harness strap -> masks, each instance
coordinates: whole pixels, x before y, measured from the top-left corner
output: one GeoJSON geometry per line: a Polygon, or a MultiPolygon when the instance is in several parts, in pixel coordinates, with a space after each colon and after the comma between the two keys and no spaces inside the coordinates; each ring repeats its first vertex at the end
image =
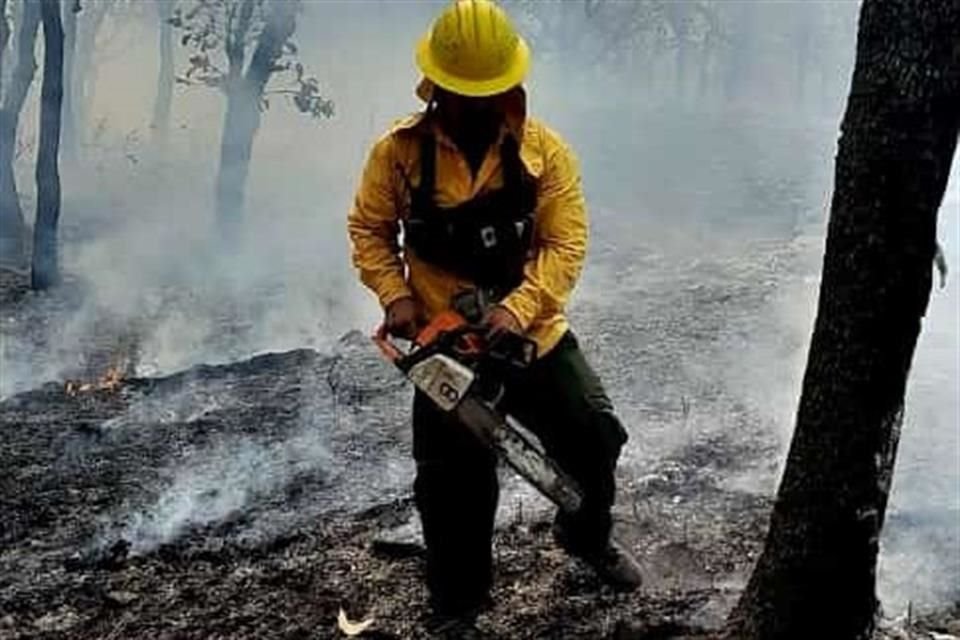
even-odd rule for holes
{"type": "Polygon", "coordinates": [[[519,197],[521,191],[523,175],[523,171],[519,151],[519,146],[516,139],[513,135],[507,135],[501,144],[500,150],[502,171],[504,185],[504,189],[515,197],[519,197]]]}
{"type": "MultiPolygon", "coordinates": [[[[436,138],[430,133],[424,133],[420,139],[420,181],[414,191],[416,198],[416,205],[433,203],[436,185],[436,138]]],[[[503,180],[503,187],[508,193],[519,195],[521,191],[523,176],[523,170],[519,152],[519,146],[516,139],[513,135],[506,135],[500,146],[500,151],[503,180]]],[[[415,210],[421,207],[414,206],[415,210]]]]}
{"type": "Polygon", "coordinates": [[[414,209],[420,205],[434,202],[434,198],[436,179],[436,139],[431,133],[425,133],[420,140],[420,180],[415,193],[416,197],[414,209]]]}
{"type": "Polygon", "coordinates": [[[533,214],[536,200],[535,183],[529,179],[522,166],[517,139],[507,135],[500,144],[501,168],[503,185],[453,207],[438,207],[435,198],[437,141],[434,135],[427,133],[420,137],[420,180],[414,188],[404,173],[411,200],[409,214],[403,222],[405,247],[412,249],[420,259],[453,273],[479,286],[505,293],[519,284],[532,240],[533,214]]]}

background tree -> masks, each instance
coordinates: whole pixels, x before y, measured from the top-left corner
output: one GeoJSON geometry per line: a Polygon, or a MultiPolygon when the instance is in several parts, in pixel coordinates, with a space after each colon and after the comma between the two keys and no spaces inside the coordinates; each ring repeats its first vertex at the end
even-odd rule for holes
{"type": "Polygon", "coordinates": [[[157,92],[154,104],[151,122],[151,127],[156,137],[161,140],[165,138],[169,128],[171,108],[175,78],[174,69],[173,30],[172,19],[174,14],[175,0],[155,0],[156,9],[159,28],[159,43],[160,63],[158,71],[157,92]]]}
{"type": "Polygon", "coordinates": [[[946,187],[960,122],[960,0],[864,0],[861,11],[855,71],[840,138],[818,308],[794,434],[772,517],[765,548],[730,622],[730,637],[744,640],[776,638],[871,638],[878,608],[875,592],[876,560],[902,422],[906,380],[929,298],[936,245],[937,213],[946,187]]]}
{"type": "Polygon", "coordinates": [[[62,127],[62,144],[64,156],[72,161],[76,159],[77,133],[77,125],[75,118],[73,82],[78,23],[78,15],[83,10],[79,0],[63,0],[62,20],[64,36],[63,84],[62,127]]]}
{"type": "Polygon", "coordinates": [[[67,46],[67,51],[72,54],[70,77],[69,96],[65,95],[65,101],[69,101],[70,108],[65,110],[64,116],[69,115],[69,124],[74,130],[73,136],[76,146],[82,145],[86,140],[86,132],[91,131],[90,106],[95,92],[102,50],[99,57],[97,44],[110,39],[109,34],[104,39],[104,27],[112,13],[115,19],[121,8],[127,9],[132,5],[124,0],[83,0],[82,10],[77,16],[75,44],[67,46]]]}
{"type": "Polygon", "coordinates": [[[619,2],[612,0],[585,0],[581,2],[551,2],[547,0],[506,0],[509,10],[517,16],[539,57],[567,59],[571,69],[617,69],[647,87],[651,84],[654,67],[658,64],[670,66],[672,83],[670,94],[676,101],[685,101],[695,78],[699,92],[705,90],[709,57],[722,41],[720,37],[719,3],[702,0],[679,2],[667,0],[637,0],[630,2],[619,2]],[[701,71],[695,75],[698,64],[701,71]]]}
{"type": "Polygon", "coordinates": [[[37,200],[31,280],[31,286],[35,289],[45,289],[59,282],[57,230],[61,204],[61,189],[59,171],[59,153],[63,97],[64,57],[64,35],[62,26],[60,0],[40,0],[44,39],[44,60],[40,115],[39,144],[36,165],[37,200]]]}
{"type": "Polygon", "coordinates": [[[220,161],[216,190],[217,219],[224,233],[232,236],[242,215],[245,188],[255,135],[260,125],[261,112],[268,108],[270,95],[288,95],[299,111],[317,118],[332,116],[332,102],[320,96],[318,80],[305,76],[303,66],[294,60],[297,50],[291,39],[295,29],[299,0],[197,0],[188,8],[176,8],[172,25],[183,30],[182,42],[196,50],[190,61],[190,67],[180,81],[189,84],[201,84],[223,90],[227,101],[221,143],[220,161]],[[285,87],[267,90],[268,82],[277,74],[284,74],[289,82],[285,87]]]}
{"type": "Polygon", "coordinates": [[[4,73],[4,63],[6,59],[6,51],[9,43],[11,31],[7,16],[7,0],[0,0],[0,98],[2,96],[4,73]]]}
{"type": "Polygon", "coordinates": [[[23,0],[7,0],[6,5],[7,41],[6,52],[4,58],[5,62],[0,69],[0,84],[4,87],[8,85],[12,72],[12,66],[15,62],[17,26],[20,24],[20,11],[23,0]]]}
{"type": "Polygon", "coordinates": [[[37,33],[40,22],[40,8],[36,0],[25,0],[19,12],[20,23],[17,27],[17,58],[15,67],[3,95],[3,102],[0,108],[0,263],[20,269],[25,261],[24,244],[25,226],[13,169],[17,143],[17,135],[20,115],[36,70],[34,52],[37,33]]]}

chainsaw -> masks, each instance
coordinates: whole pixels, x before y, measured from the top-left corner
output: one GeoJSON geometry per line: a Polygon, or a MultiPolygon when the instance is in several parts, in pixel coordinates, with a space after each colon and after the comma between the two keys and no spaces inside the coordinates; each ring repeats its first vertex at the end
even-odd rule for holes
{"type": "Polygon", "coordinates": [[[493,338],[487,336],[488,328],[476,323],[471,323],[459,312],[450,310],[438,314],[415,338],[406,352],[390,339],[384,325],[375,333],[374,340],[381,351],[415,386],[441,410],[454,416],[458,423],[496,453],[498,457],[565,513],[575,513],[580,509],[583,498],[578,485],[546,453],[537,439],[515,419],[499,407],[504,394],[503,378],[511,371],[524,370],[536,359],[536,343],[522,336],[508,332],[493,338]]]}

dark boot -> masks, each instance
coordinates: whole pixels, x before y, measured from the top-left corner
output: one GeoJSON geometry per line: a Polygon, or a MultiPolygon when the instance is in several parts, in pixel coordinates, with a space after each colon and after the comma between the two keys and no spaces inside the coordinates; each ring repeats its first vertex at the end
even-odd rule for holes
{"type": "Polygon", "coordinates": [[[434,612],[426,619],[424,626],[430,637],[447,640],[478,640],[488,637],[477,626],[477,619],[480,609],[476,609],[456,614],[450,614],[434,612]]]}
{"type": "Polygon", "coordinates": [[[602,580],[617,591],[634,591],[643,584],[642,567],[627,547],[611,536],[601,541],[591,540],[591,536],[579,535],[576,527],[568,525],[569,521],[560,514],[554,523],[552,531],[555,540],[567,553],[582,560],[589,565],[602,580]]]}
{"type": "Polygon", "coordinates": [[[633,554],[622,543],[612,538],[607,546],[599,552],[586,554],[581,557],[595,572],[601,580],[617,591],[626,592],[634,591],[641,587],[643,583],[642,568],[633,554]]]}

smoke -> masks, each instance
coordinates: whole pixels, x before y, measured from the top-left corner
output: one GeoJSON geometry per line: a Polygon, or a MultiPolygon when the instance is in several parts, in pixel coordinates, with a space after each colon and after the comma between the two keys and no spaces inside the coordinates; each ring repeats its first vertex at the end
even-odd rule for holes
{"type": "MultiPolygon", "coordinates": [[[[705,74],[684,74],[673,31],[645,33],[666,39],[629,57],[610,35],[620,12],[645,3],[605,2],[596,22],[564,8],[582,3],[507,2],[531,37],[536,55],[529,87],[531,111],[564,135],[580,157],[592,224],[590,259],[571,306],[574,325],[631,432],[627,465],[639,474],[679,447],[719,434],[775,447],[781,463],[792,430],[815,305],[837,134],[853,60],[857,3],[725,2],[730,44],[698,63],[705,74]],[[808,56],[805,76],[794,66],[801,54],[808,56]]],[[[155,87],[155,26],[147,19],[115,17],[117,30],[136,34],[122,55],[100,60],[81,166],[64,167],[63,239],[67,285],[57,298],[28,298],[15,324],[5,326],[0,397],[85,368],[90,345],[124,333],[136,345],[135,374],[152,376],[304,345],[327,351],[342,333],[372,327],[381,313],[351,269],[344,221],[369,144],[395,119],[417,108],[411,48],[442,1],[307,2],[296,35],[304,64],[335,104],[335,118],[319,122],[300,116],[282,99],[273,99],[255,141],[241,241],[227,246],[216,240],[212,200],[224,101],[213,89],[177,86],[170,138],[155,146],[148,127],[155,87]]],[[[881,595],[891,602],[945,598],[960,572],[956,559],[935,563],[958,533],[956,277],[944,289],[934,292],[914,366],[881,566],[881,595]]],[[[330,462],[320,438],[306,427],[302,434],[269,445],[239,438],[185,454],[173,465],[156,501],[128,516],[124,530],[141,550],[149,549],[195,526],[223,521],[304,473],[315,473],[330,462]]],[[[959,264],[956,175],[941,220],[941,240],[951,267],[959,264]]],[[[730,487],[770,495],[779,476],[777,465],[765,464],[728,479],[730,487]]],[[[27,211],[32,210],[31,158],[27,153],[17,166],[27,211]]],[[[209,400],[184,400],[176,419],[203,414],[209,400]]],[[[185,69],[187,52],[177,48],[177,69],[185,69]]]]}
{"type": "Polygon", "coordinates": [[[329,465],[330,458],[317,432],[305,432],[287,440],[270,444],[249,440],[239,440],[185,454],[176,468],[172,470],[170,479],[161,495],[150,505],[127,516],[119,532],[120,537],[129,542],[134,553],[145,553],[174,540],[187,531],[213,523],[220,523],[245,514],[252,503],[272,497],[298,477],[316,475],[329,465]]]}
{"type": "MultiPolygon", "coordinates": [[[[309,346],[324,350],[350,328],[372,326],[376,312],[374,301],[356,285],[350,264],[344,222],[366,145],[390,118],[414,107],[409,84],[377,121],[371,121],[372,110],[363,109],[353,118],[346,78],[326,83],[330,62],[322,56],[304,62],[324,83],[322,90],[338,101],[345,115],[319,122],[300,115],[282,98],[274,98],[256,138],[242,237],[230,245],[217,241],[212,200],[225,102],[215,89],[177,87],[170,138],[162,145],[153,143],[147,125],[154,88],[153,76],[142,71],[156,67],[153,26],[134,15],[125,19],[120,8],[116,22],[143,42],[120,57],[100,60],[99,89],[91,105],[92,120],[81,165],[64,167],[63,260],[68,284],[53,305],[29,298],[21,318],[43,319],[42,336],[36,322],[24,320],[6,330],[0,395],[4,396],[58,378],[84,373],[85,354],[108,333],[126,332],[137,345],[136,375],[166,374],[203,362],[224,362],[262,352],[309,346]]],[[[32,158],[27,154],[17,166],[27,211],[34,195],[29,173],[32,158]]],[[[310,42],[310,11],[303,18],[298,42],[310,42]]],[[[178,49],[178,69],[184,70],[186,52],[178,49]]]]}
{"type": "MultiPolygon", "coordinates": [[[[244,391],[236,387],[231,377],[198,377],[171,394],[162,389],[138,398],[124,413],[101,424],[101,433],[116,440],[131,436],[131,430],[159,428],[170,424],[185,432],[200,427],[200,421],[228,423],[239,433],[220,433],[211,440],[202,439],[171,447],[169,457],[162,457],[159,478],[147,488],[146,504],[128,504],[105,516],[99,543],[103,548],[119,537],[129,543],[132,553],[146,553],[201,527],[243,521],[242,535],[255,539],[267,539],[297,524],[297,516],[309,516],[305,513],[288,514],[286,504],[291,491],[296,491],[300,483],[324,483],[342,473],[343,464],[336,461],[329,445],[333,423],[329,393],[324,375],[308,366],[295,372],[297,384],[293,416],[287,415],[289,399],[274,397],[271,388],[244,391]],[[265,418],[257,411],[259,403],[280,403],[281,415],[265,418]],[[259,419],[269,422],[251,431],[244,424],[259,419]],[[253,401],[251,393],[267,394],[253,401]]],[[[142,496],[134,494],[128,499],[142,503],[142,496]]]]}

